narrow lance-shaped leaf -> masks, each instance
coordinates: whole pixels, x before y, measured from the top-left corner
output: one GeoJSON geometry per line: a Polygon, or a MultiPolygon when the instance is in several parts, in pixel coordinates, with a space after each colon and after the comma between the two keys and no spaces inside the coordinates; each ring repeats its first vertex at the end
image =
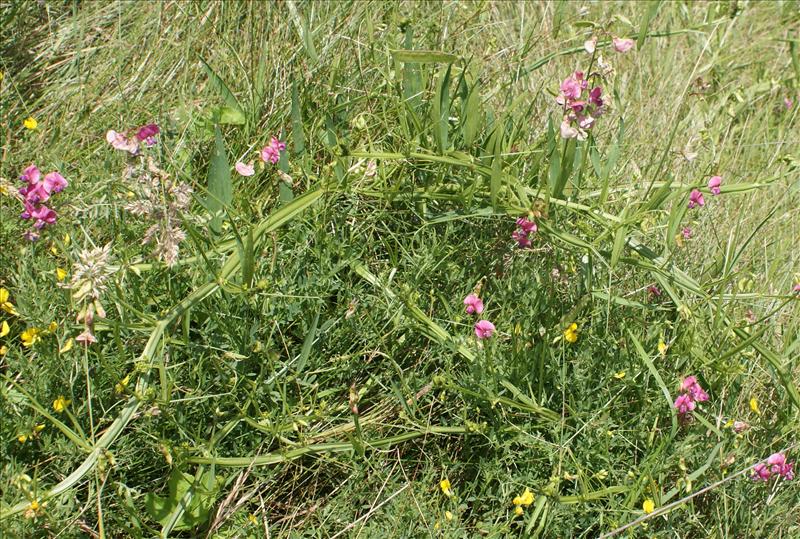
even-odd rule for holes
{"type": "Polygon", "coordinates": [[[232,184],[229,164],[221,132],[218,124],[215,128],[215,142],[210,162],[208,176],[208,197],[206,201],[206,207],[213,217],[210,223],[211,230],[216,234],[221,233],[222,213],[232,201],[232,184]]]}

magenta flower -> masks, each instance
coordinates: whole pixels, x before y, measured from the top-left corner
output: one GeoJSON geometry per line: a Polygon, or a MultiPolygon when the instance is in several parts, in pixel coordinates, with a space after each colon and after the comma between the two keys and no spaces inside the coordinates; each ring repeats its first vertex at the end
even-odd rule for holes
{"type": "Polygon", "coordinates": [[[612,48],[617,52],[621,53],[625,53],[632,49],[634,45],[634,40],[627,38],[622,38],[614,37],[612,40],[612,48]]]}
{"type": "Polygon", "coordinates": [[[490,338],[495,330],[495,326],[490,322],[486,320],[481,320],[476,323],[474,327],[475,335],[480,339],[485,339],[490,338]]]}
{"type": "Polygon", "coordinates": [[[145,143],[148,147],[156,144],[155,136],[159,134],[160,130],[157,124],[147,124],[139,128],[136,134],[136,138],[140,141],[145,143]]]}
{"type": "MultiPolygon", "coordinates": [[[[24,220],[34,219],[34,228],[41,229],[48,225],[55,224],[57,217],[56,211],[42,204],[50,199],[52,194],[60,193],[68,186],[68,182],[62,175],[55,171],[48,173],[42,178],[40,170],[33,164],[24,170],[19,178],[27,184],[18,190],[23,199],[23,210],[19,217],[24,220]]],[[[25,237],[32,241],[38,238],[38,233],[31,232],[25,237]]]]}
{"type": "Polygon", "coordinates": [[[658,297],[662,295],[662,291],[655,285],[651,285],[647,287],[647,289],[648,294],[652,297],[658,297]]]}
{"type": "Polygon", "coordinates": [[[562,83],[560,87],[563,97],[567,99],[574,100],[579,99],[587,83],[587,82],[583,80],[583,73],[577,70],[573,75],[565,79],[562,83]]]}
{"type": "Polygon", "coordinates": [[[787,462],[785,454],[780,451],[769,456],[766,463],[759,463],[753,468],[754,472],[752,478],[755,480],[768,481],[771,477],[779,476],[785,480],[792,480],[794,477],[793,462],[787,462]]]}
{"type": "Polygon", "coordinates": [[[790,110],[791,109],[793,105],[793,101],[789,97],[785,97],[783,103],[786,110],[790,110]]]}
{"type": "Polygon", "coordinates": [[[720,190],[720,186],[722,182],[722,178],[719,176],[714,176],[709,179],[708,187],[714,196],[719,195],[721,191],[720,190]]]}
{"type": "Polygon", "coordinates": [[[538,231],[538,227],[536,223],[526,218],[518,218],[516,221],[517,226],[526,234],[534,233],[538,231]]]}
{"type": "Polygon", "coordinates": [[[691,228],[689,227],[684,227],[682,230],[682,234],[683,238],[687,240],[692,238],[693,233],[691,228]]]}
{"type": "Polygon", "coordinates": [[[688,394],[681,394],[676,398],[674,402],[674,406],[680,415],[685,415],[690,413],[696,408],[696,404],[688,394]]]}
{"type": "Polygon", "coordinates": [[[702,193],[698,189],[693,189],[690,194],[688,205],[688,209],[692,209],[696,206],[704,206],[704,198],[702,193]]]}
{"type": "Polygon", "coordinates": [[[771,473],[768,467],[764,463],[760,463],[754,466],[753,471],[752,479],[756,481],[768,481],[771,476],[771,473]]]}
{"type": "Polygon", "coordinates": [[[280,152],[286,150],[286,144],[275,137],[271,137],[270,144],[266,145],[261,151],[261,157],[264,162],[269,162],[273,164],[277,163],[280,159],[280,152]]]}
{"type": "Polygon", "coordinates": [[[695,376],[688,376],[681,382],[680,391],[689,395],[693,401],[700,402],[706,402],[709,398],[708,394],[702,389],[695,376]]]}
{"type": "Polygon", "coordinates": [[[531,247],[531,235],[538,231],[538,227],[535,222],[523,217],[516,219],[517,229],[512,234],[512,239],[516,241],[519,247],[524,248],[531,247]]]}
{"type": "Polygon", "coordinates": [[[35,219],[34,228],[41,229],[50,224],[55,224],[57,216],[55,211],[43,205],[41,205],[30,212],[31,218],[35,219]]]}
{"type": "Polygon", "coordinates": [[[588,81],[584,79],[584,72],[577,71],[561,83],[560,89],[561,93],[556,98],[556,102],[563,107],[565,113],[560,128],[561,137],[567,139],[576,138],[584,141],[588,135],[587,130],[592,128],[597,117],[601,116],[604,112],[602,94],[602,88],[598,86],[588,91],[588,81]]]}
{"type": "Polygon", "coordinates": [[[465,310],[467,314],[480,314],[484,311],[484,306],[480,298],[475,294],[471,292],[463,301],[464,305],[466,306],[465,310]]]}
{"type": "Polygon", "coordinates": [[[253,164],[253,160],[246,164],[240,161],[235,164],[235,169],[240,175],[248,177],[248,176],[252,176],[256,173],[253,164]]]}
{"type": "Polygon", "coordinates": [[[527,248],[531,247],[532,243],[527,234],[520,230],[517,230],[512,233],[512,239],[515,240],[520,248],[527,248]]]}

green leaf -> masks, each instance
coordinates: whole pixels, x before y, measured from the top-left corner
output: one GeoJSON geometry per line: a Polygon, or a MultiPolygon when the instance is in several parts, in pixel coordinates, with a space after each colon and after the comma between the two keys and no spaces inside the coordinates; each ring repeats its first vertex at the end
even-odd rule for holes
{"type": "Polygon", "coordinates": [[[241,110],[225,106],[224,106],[214,110],[214,117],[216,117],[219,124],[226,125],[244,125],[246,121],[246,118],[241,110]]]}
{"type": "Polygon", "coordinates": [[[482,110],[481,98],[479,90],[479,81],[476,81],[469,92],[467,99],[464,105],[462,115],[464,119],[462,129],[464,145],[468,147],[472,145],[476,138],[481,126],[483,113],[482,110]]]}
{"type": "Polygon", "coordinates": [[[298,156],[304,153],[305,149],[305,139],[303,125],[302,111],[300,106],[300,102],[297,81],[293,79],[292,86],[291,117],[292,126],[293,150],[294,155],[298,156]]]}
{"type": "Polygon", "coordinates": [[[238,100],[225,82],[208,64],[202,57],[200,61],[212,84],[217,90],[227,107],[235,111],[243,118],[245,117],[243,110],[238,100]]]}
{"type": "Polygon", "coordinates": [[[315,64],[319,62],[319,58],[314,46],[310,30],[306,19],[300,15],[293,0],[286,0],[286,4],[289,9],[292,20],[299,35],[305,51],[310,60],[315,64]]]}
{"type": "Polygon", "coordinates": [[[221,231],[222,214],[225,209],[231,203],[233,196],[232,182],[229,164],[221,132],[218,124],[215,128],[215,143],[210,162],[208,174],[208,197],[206,201],[206,207],[212,215],[210,226],[211,230],[218,235],[221,231]]]}
{"type": "Polygon", "coordinates": [[[411,50],[401,49],[399,50],[389,50],[395,60],[399,62],[416,64],[433,63],[447,63],[451,64],[459,59],[453,54],[438,51],[422,50],[411,50]]]}
{"type": "Polygon", "coordinates": [[[661,0],[650,0],[647,5],[647,8],[643,14],[639,29],[637,45],[638,49],[642,47],[645,41],[650,23],[655,16],[661,5],[661,0]]]}
{"type": "Polygon", "coordinates": [[[444,154],[449,146],[449,139],[448,135],[449,129],[450,101],[449,91],[451,76],[451,69],[452,65],[448,65],[444,72],[440,77],[436,95],[431,110],[431,117],[433,125],[434,138],[437,143],[440,153],[444,154]]]}
{"type": "Polygon", "coordinates": [[[490,193],[492,205],[495,211],[499,211],[498,198],[502,183],[502,161],[503,163],[502,154],[504,132],[503,121],[497,123],[497,126],[493,135],[493,152],[494,156],[492,160],[492,169],[490,179],[490,193]]]}

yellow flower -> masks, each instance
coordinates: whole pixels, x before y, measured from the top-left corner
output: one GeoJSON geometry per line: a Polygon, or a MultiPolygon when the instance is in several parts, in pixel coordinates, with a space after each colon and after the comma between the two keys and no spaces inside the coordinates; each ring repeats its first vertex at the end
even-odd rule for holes
{"type": "Polygon", "coordinates": [[[10,328],[7,322],[8,321],[3,321],[1,326],[0,324],[0,337],[4,337],[9,334],[10,330],[10,328]]]}
{"type": "Polygon", "coordinates": [[[451,488],[451,484],[449,480],[447,479],[443,479],[440,483],[440,487],[443,493],[448,497],[453,496],[453,492],[451,488]]]}
{"type": "Polygon", "coordinates": [[[566,341],[570,343],[575,343],[578,338],[578,333],[577,331],[578,327],[576,323],[572,323],[571,325],[564,330],[563,334],[566,341]]]}
{"type": "Polygon", "coordinates": [[[517,505],[514,510],[515,515],[520,516],[523,514],[523,510],[521,506],[519,505],[517,505]]]}
{"type": "Polygon", "coordinates": [[[41,432],[45,427],[45,424],[37,424],[34,428],[34,432],[39,433],[37,432],[41,432]]]}
{"type": "Polygon", "coordinates": [[[255,515],[251,513],[247,517],[251,524],[256,525],[258,524],[258,521],[255,515]]]}
{"type": "Polygon", "coordinates": [[[53,408],[57,413],[61,413],[65,411],[67,407],[71,402],[71,400],[66,399],[63,395],[59,395],[58,398],[53,401],[53,408]]]}
{"type": "Polygon", "coordinates": [[[516,496],[513,500],[513,504],[517,506],[528,506],[532,504],[534,500],[534,496],[532,492],[527,488],[526,488],[524,492],[521,496],[516,496]]]}
{"type": "Polygon", "coordinates": [[[624,371],[619,371],[613,375],[615,379],[621,380],[625,378],[626,374],[626,372],[624,371]]]}
{"type": "Polygon", "coordinates": [[[48,331],[51,333],[55,332],[58,328],[58,324],[54,321],[48,325],[48,331]]]}
{"type": "Polygon", "coordinates": [[[760,415],[760,411],[758,402],[756,398],[752,397],[749,402],[750,409],[755,413],[759,415],[760,415]]]}
{"type": "Polygon", "coordinates": [[[28,435],[24,434],[20,434],[17,438],[18,442],[22,444],[26,442],[28,438],[28,435]]]}
{"type": "Polygon", "coordinates": [[[56,268],[55,273],[56,273],[57,281],[61,282],[65,279],[67,275],[67,271],[61,268],[56,268]]]}
{"type": "Polygon", "coordinates": [[[648,498],[643,503],[643,509],[644,513],[648,514],[652,513],[655,509],[655,505],[653,500],[648,498]]]}
{"type": "Polygon", "coordinates": [[[665,356],[668,348],[668,345],[661,339],[660,338],[658,345],[658,352],[663,356],[665,356]]]}
{"type": "Polygon", "coordinates": [[[38,125],[38,121],[34,118],[32,117],[28,117],[28,118],[24,120],[23,124],[25,128],[29,130],[33,130],[37,129],[38,125]]]}
{"type": "Polygon", "coordinates": [[[35,327],[31,327],[22,332],[20,336],[23,346],[30,347],[41,339],[40,335],[41,331],[35,327]]]}
{"type": "Polygon", "coordinates": [[[71,338],[69,338],[59,352],[61,354],[65,353],[69,351],[73,348],[74,340],[71,338]]]}
{"type": "Polygon", "coordinates": [[[70,235],[67,232],[64,237],[63,242],[65,246],[69,246],[71,241],[70,235]]]}
{"type": "Polygon", "coordinates": [[[4,288],[0,288],[0,309],[12,315],[18,315],[18,313],[15,309],[14,305],[8,300],[10,295],[8,290],[4,288]]]}
{"type": "Polygon", "coordinates": [[[453,515],[451,511],[446,511],[445,513],[445,517],[447,521],[452,521],[453,517],[453,515]]]}
{"type": "Polygon", "coordinates": [[[52,244],[50,247],[50,252],[55,256],[59,255],[58,254],[58,250],[55,244],[52,244]]]}
{"type": "Polygon", "coordinates": [[[3,345],[4,346],[0,346],[0,356],[3,356],[7,354],[8,350],[7,346],[3,345]]]}
{"type": "Polygon", "coordinates": [[[123,393],[127,387],[130,381],[131,375],[129,374],[126,376],[119,382],[115,385],[115,392],[119,394],[123,393]]]}
{"type": "Polygon", "coordinates": [[[41,507],[39,502],[37,501],[39,500],[33,500],[30,505],[30,509],[34,511],[37,511],[41,507]]]}

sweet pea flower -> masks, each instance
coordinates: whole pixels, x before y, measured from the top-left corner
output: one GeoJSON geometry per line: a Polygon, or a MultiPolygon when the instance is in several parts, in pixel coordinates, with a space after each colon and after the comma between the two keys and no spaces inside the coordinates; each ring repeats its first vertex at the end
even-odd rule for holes
{"type": "Polygon", "coordinates": [[[464,305],[466,306],[465,310],[467,314],[480,314],[484,311],[484,306],[480,298],[475,294],[471,292],[463,301],[464,305]]]}
{"type": "Polygon", "coordinates": [[[75,341],[80,343],[86,346],[88,346],[97,342],[97,339],[89,329],[87,329],[83,332],[75,337],[75,341]]]}
{"type": "Polygon", "coordinates": [[[793,287],[793,292],[798,293],[800,293],[800,282],[793,287]]]}
{"type": "Polygon", "coordinates": [[[159,126],[156,124],[147,124],[139,128],[136,134],[136,138],[140,141],[145,143],[148,147],[156,144],[155,136],[159,134],[160,132],[159,126]]]}
{"type": "Polygon", "coordinates": [[[567,78],[562,82],[560,88],[564,98],[575,100],[580,98],[581,94],[587,83],[583,79],[583,73],[577,70],[573,75],[567,78]]]}
{"type": "Polygon", "coordinates": [[[755,465],[753,469],[753,475],[751,476],[754,481],[768,481],[771,476],[771,473],[768,467],[764,463],[760,463],[755,465]]]}
{"type": "Polygon", "coordinates": [[[495,330],[495,326],[490,322],[486,320],[480,320],[475,324],[474,328],[475,334],[478,339],[485,339],[490,338],[493,334],[495,330]]]}
{"type": "Polygon", "coordinates": [[[520,248],[527,248],[531,247],[532,243],[527,234],[520,230],[517,230],[512,233],[512,239],[515,240],[520,248]]]}
{"type": "Polygon", "coordinates": [[[786,110],[790,110],[791,109],[793,105],[793,101],[789,97],[785,97],[783,103],[786,110]]]}
{"type": "Polygon", "coordinates": [[[528,234],[537,232],[538,230],[536,223],[526,218],[518,218],[516,221],[517,226],[525,233],[528,234]]]}
{"type": "Polygon", "coordinates": [[[35,219],[34,228],[41,229],[50,224],[55,224],[57,216],[56,212],[46,206],[42,205],[30,212],[31,218],[35,219]]]}
{"type": "Polygon", "coordinates": [[[714,176],[709,179],[708,187],[714,196],[719,195],[721,191],[720,190],[720,186],[722,182],[722,178],[719,176],[714,176]]]}
{"type": "Polygon", "coordinates": [[[253,160],[246,164],[240,161],[235,164],[235,170],[241,175],[247,177],[255,175],[255,170],[253,164],[253,160]]]}
{"type": "Polygon", "coordinates": [[[689,227],[683,227],[682,232],[681,231],[683,238],[687,240],[692,238],[693,232],[691,228],[689,227]]]}
{"type": "Polygon", "coordinates": [[[596,49],[597,37],[592,36],[592,38],[584,42],[584,50],[588,53],[593,55],[596,49]]]}
{"type": "Polygon", "coordinates": [[[273,164],[277,163],[280,159],[280,152],[286,150],[286,144],[275,137],[271,137],[270,143],[261,149],[261,157],[264,162],[269,162],[273,164]]]}
{"type": "Polygon", "coordinates": [[[634,40],[627,38],[622,38],[614,37],[612,40],[612,48],[617,52],[621,53],[625,53],[632,49],[634,45],[634,40]]]}
{"type": "Polygon", "coordinates": [[[702,193],[698,189],[693,189],[690,194],[688,205],[688,209],[692,209],[696,206],[704,206],[704,198],[702,193]]]}
{"type": "Polygon", "coordinates": [[[691,412],[696,408],[696,404],[688,394],[681,394],[676,398],[674,402],[674,406],[680,415],[685,415],[691,412]]]}
{"type": "Polygon", "coordinates": [[[681,382],[680,390],[682,393],[686,393],[690,396],[692,400],[699,402],[706,402],[709,398],[708,394],[702,389],[695,376],[688,376],[681,382]]]}
{"type": "Polygon", "coordinates": [[[134,138],[129,138],[123,133],[119,133],[113,130],[109,130],[106,135],[106,140],[114,148],[121,151],[126,151],[133,155],[137,155],[139,148],[139,142],[134,138]]]}

